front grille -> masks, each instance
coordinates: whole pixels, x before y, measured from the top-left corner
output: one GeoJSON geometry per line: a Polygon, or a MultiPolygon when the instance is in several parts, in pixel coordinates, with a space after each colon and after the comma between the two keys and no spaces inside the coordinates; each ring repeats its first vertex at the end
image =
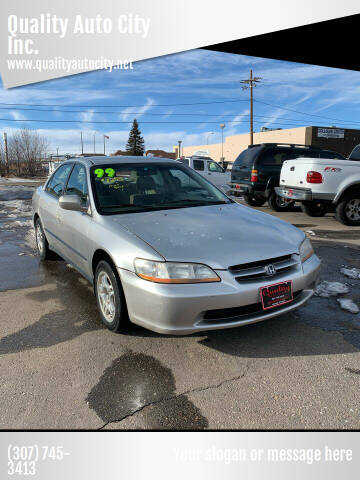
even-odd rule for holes
{"type": "MultiPolygon", "coordinates": [[[[239,317],[251,315],[262,314],[268,312],[270,313],[274,311],[280,310],[292,304],[290,302],[268,310],[263,310],[261,302],[257,303],[243,306],[230,308],[211,310],[205,312],[203,318],[205,320],[230,320],[230,321],[236,317],[239,317]]],[[[302,293],[302,289],[298,291],[293,293],[293,301],[302,293]]]]}
{"type": "Polygon", "coordinates": [[[292,254],[282,256],[259,261],[241,264],[229,267],[229,271],[233,274],[238,282],[246,282],[264,278],[273,278],[289,270],[296,268],[298,264],[298,262],[292,254]],[[266,270],[268,265],[273,265],[275,270],[274,275],[269,275],[266,270]]]}

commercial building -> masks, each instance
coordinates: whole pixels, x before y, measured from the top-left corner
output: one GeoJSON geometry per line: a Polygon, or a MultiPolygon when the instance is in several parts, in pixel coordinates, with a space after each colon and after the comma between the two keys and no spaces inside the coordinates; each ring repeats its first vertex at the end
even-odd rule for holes
{"type": "MultiPolygon", "coordinates": [[[[305,126],[293,128],[263,131],[254,133],[254,144],[265,143],[284,143],[303,144],[332,150],[347,156],[349,155],[354,146],[360,143],[360,130],[354,129],[345,129],[334,127],[305,126]]],[[[204,145],[198,145],[188,146],[183,144],[181,151],[182,156],[190,156],[196,151],[208,151],[209,156],[219,162],[223,153],[225,161],[233,162],[240,153],[249,146],[249,133],[224,137],[223,146],[221,143],[204,145]]],[[[174,146],[173,149],[178,155],[178,146],[174,146]]]]}

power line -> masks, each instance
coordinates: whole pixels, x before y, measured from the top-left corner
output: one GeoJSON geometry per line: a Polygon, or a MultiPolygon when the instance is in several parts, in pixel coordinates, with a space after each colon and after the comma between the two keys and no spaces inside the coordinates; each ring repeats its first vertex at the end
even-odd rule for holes
{"type": "MultiPolygon", "coordinates": [[[[341,122],[352,122],[349,120],[344,120],[336,118],[324,116],[322,115],[313,114],[299,111],[285,107],[268,103],[263,101],[258,100],[254,100],[255,102],[260,103],[280,109],[289,111],[303,115],[326,119],[341,122]]],[[[360,122],[354,121],[351,123],[360,123],[360,122]]]]}
{"type": "MultiPolygon", "coordinates": [[[[246,99],[230,99],[226,100],[223,100],[207,102],[196,102],[186,103],[164,104],[157,104],[129,105],[73,105],[73,107],[96,108],[133,108],[147,107],[149,106],[154,107],[158,107],[182,106],[205,105],[214,104],[233,103],[247,101],[246,99]]],[[[63,105],[57,104],[37,104],[15,103],[0,103],[0,105],[17,106],[34,106],[39,107],[43,106],[50,107],[60,107],[63,105]]],[[[72,105],[67,105],[70,107],[72,105]]]]}
{"type": "MultiPolygon", "coordinates": [[[[112,121],[80,120],[53,120],[31,119],[18,119],[0,118],[0,122],[18,122],[22,123],[24,122],[47,123],[75,123],[98,124],[132,124],[132,120],[130,121],[112,121]]],[[[139,123],[146,124],[217,124],[220,122],[214,121],[140,121],[139,119],[139,123]]],[[[235,124],[240,123],[244,123],[249,120],[229,120],[226,122],[235,124]]],[[[300,126],[299,125],[291,123],[282,122],[282,123],[278,125],[300,126]]],[[[264,122],[262,121],[254,121],[254,123],[261,124],[264,122]]],[[[271,123],[274,124],[274,122],[271,123]]]]}
{"type": "MultiPolygon", "coordinates": [[[[49,112],[72,113],[80,113],[103,114],[132,115],[160,116],[193,116],[216,117],[232,117],[236,116],[236,113],[226,114],[216,113],[212,114],[204,113],[172,113],[164,112],[160,113],[140,112],[99,111],[77,110],[50,109],[32,108],[22,108],[4,107],[0,107],[0,110],[30,111],[45,112],[45,113],[49,112]]],[[[272,119],[272,115],[253,115],[254,118],[272,119]]],[[[303,119],[283,118],[284,121],[288,120],[296,122],[302,122],[305,120],[303,119]]],[[[354,123],[360,123],[360,122],[349,120],[344,120],[341,122],[354,123]]],[[[248,114],[244,114],[243,117],[248,117],[248,114]]]]}

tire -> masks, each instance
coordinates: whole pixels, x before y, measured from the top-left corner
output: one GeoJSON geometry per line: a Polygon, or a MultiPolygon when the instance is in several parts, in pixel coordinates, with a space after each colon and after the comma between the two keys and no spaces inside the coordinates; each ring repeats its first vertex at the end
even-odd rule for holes
{"type": "Polygon", "coordinates": [[[268,204],[271,209],[278,212],[282,212],[291,210],[294,206],[295,202],[291,200],[287,200],[279,196],[274,192],[272,192],[268,199],[268,204]]]}
{"type": "Polygon", "coordinates": [[[360,226],[360,194],[354,194],[347,197],[340,201],[336,208],[336,219],[340,222],[345,225],[354,226],[360,226]]]}
{"type": "Polygon", "coordinates": [[[249,205],[251,206],[258,207],[263,206],[266,200],[264,197],[256,196],[244,195],[243,197],[245,202],[249,205]]]}
{"type": "Polygon", "coordinates": [[[129,323],[128,313],[125,299],[122,287],[116,271],[112,265],[105,260],[101,260],[98,264],[96,268],[94,280],[94,289],[99,311],[103,324],[110,330],[117,333],[124,332],[128,329],[129,323]]]}
{"type": "Polygon", "coordinates": [[[53,258],[53,252],[49,249],[49,245],[44,232],[40,219],[38,218],[35,222],[35,236],[37,251],[39,257],[41,261],[45,261],[50,259],[53,258]]]}
{"type": "Polygon", "coordinates": [[[314,201],[312,202],[305,202],[301,204],[301,211],[311,217],[320,217],[324,216],[327,212],[327,207],[325,203],[319,202],[314,201]]]}

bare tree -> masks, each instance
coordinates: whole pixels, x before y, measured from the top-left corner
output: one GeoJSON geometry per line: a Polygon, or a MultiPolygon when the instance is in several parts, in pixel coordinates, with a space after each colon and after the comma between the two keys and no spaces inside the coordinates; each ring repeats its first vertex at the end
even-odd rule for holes
{"type": "Polygon", "coordinates": [[[48,147],[48,143],[46,139],[39,135],[37,131],[26,129],[22,129],[15,132],[9,139],[8,146],[9,156],[9,160],[13,165],[16,164],[17,175],[25,174],[33,177],[36,173],[40,160],[45,157],[48,147]]]}

